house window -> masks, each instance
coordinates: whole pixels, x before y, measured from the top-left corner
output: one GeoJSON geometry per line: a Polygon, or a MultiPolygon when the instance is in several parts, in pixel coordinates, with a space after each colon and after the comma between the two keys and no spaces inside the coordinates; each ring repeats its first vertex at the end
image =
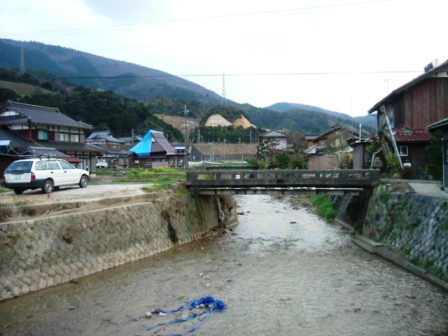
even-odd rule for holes
{"type": "Polygon", "coordinates": [[[70,134],[70,141],[73,142],[80,142],[80,138],[79,134],[70,134]]]}
{"type": "Polygon", "coordinates": [[[69,142],[70,140],[70,134],[66,133],[58,133],[56,139],[57,141],[64,142],[69,142]]]}
{"type": "Polygon", "coordinates": [[[400,156],[408,156],[408,146],[398,146],[398,151],[400,156]]]}
{"type": "Polygon", "coordinates": [[[46,130],[38,130],[38,140],[48,140],[48,131],[46,130]]]}

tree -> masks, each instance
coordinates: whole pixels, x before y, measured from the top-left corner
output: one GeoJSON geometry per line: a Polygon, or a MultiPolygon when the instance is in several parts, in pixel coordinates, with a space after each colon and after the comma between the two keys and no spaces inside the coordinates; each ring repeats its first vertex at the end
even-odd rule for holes
{"type": "Polygon", "coordinates": [[[443,135],[441,130],[437,130],[436,132],[432,133],[430,139],[429,144],[426,148],[426,168],[429,174],[433,179],[437,180],[441,180],[443,177],[443,146],[442,139],[443,135]]]}

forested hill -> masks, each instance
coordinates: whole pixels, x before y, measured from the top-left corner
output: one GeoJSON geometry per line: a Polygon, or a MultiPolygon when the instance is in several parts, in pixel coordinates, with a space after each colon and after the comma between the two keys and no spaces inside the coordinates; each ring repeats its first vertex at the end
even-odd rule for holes
{"type": "Polygon", "coordinates": [[[274,104],[265,108],[277,112],[290,112],[295,111],[312,112],[314,117],[317,113],[321,113],[337,118],[344,120],[352,120],[353,124],[362,124],[367,127],[372,129],[376,128],[376,115],[368,115],[360,117],[352,117],[346,114],[338,112],[328,110],[313,106],[306,105],[302,104],[281,102],[274,104]]]}
{"type": "Polygon", "coordinates": [[[220,103],[221,97],[212,91],[194,83],[161,71],[126,62],[106,58],[72,49],[35,42],[25,42],[6,39],[0,39],[0,67],[19,70],[23,49],[24,71],[42,71],[51,73],[58,77],[69,77],[71,81],[86,87],[112,91],[117,94],[140,100],[145,100],[160,96],[165,96],[186,101],[197,100],[204,106],[212,106],[220,103]]]}
{"type": "MultiPolygon", "coordinates": [[[[181,115],[185,105],[188,106],[189,113],[188,117],[200,120],[214,108],[221,105],[222,100],[220,96],[196,84],[175,76],[156,70],[125,62],[105,58],[71,49],[34,42],[23,42],[0,38],[0,68],[4,68],[16,74],[26,71],[19,79],[15,77],[14,81],[29,80],[41,89],[40,96],[48,90],[63,95],[71,94],[80,95],[79,99],[84,99],[88,96],[99,101],[98,95],[107,96],[107,99],[115,100],[111,92],[121,96],[120,100],[129,102],[133,100],[143,103],[152,113],[172,115],[181,115]],[[75,92],[69,81],[80,85],[75,92]],[[23,50],[24,69],[19,69],[23,50]],[[99,89],[105,93],[96,93],[87,89],[99,89]],[[34,81],[33,76],[39,79],[34,81]]],[[[259,128],[283,130],[296,130],[306,133],[320,133],[337,123],[352,125],[362,123],[373,131],[375,127],[375,117],[352,118],[343,114],[329,111],[315,107],[297,104],[290,104],[280,113],[279,104],[266,108],[257,108],[249,104],[240,104],[227,100],[227,105],[240,110],[259,128]]],[[[77,114],[73,117],[84,117],[90,120],[81,120],[96,126],[107,126],[120,133],[124,131],[125,110],[112,112],[115,119],[100,115],[76,112],[73,105],[70,110],[77,114]]],[[[50,97],[39,98],[35,96],[31,99],[37,104],[51,103],[50,97]]],[[[65,112],[70,111],[63,103],[54,101],[52,106],[56,107],[65,112]]],[[[130,117],[129,130],[136,119],[130,117]]],[[[82,111],[87,107],[83,104],[82,111]]],[[[53,100],[59,99],[53,96],[53,100]]],[[[142,123],[136,125],[142,127],[142,123]]],[[[101,111],[105,108],[100,106],[101,111]]]]}

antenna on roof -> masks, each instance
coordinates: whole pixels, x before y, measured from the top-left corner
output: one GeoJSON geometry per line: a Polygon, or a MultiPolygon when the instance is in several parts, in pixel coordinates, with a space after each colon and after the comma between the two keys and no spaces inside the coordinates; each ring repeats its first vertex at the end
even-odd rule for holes
{"type": "Polygon", "coordinates": [[[434,60],[429,63],[429,64],[424,67],[424,71],[427,72],[431,70],[439,65],[439,63],[438,59],[434,59],[434,60]]]}

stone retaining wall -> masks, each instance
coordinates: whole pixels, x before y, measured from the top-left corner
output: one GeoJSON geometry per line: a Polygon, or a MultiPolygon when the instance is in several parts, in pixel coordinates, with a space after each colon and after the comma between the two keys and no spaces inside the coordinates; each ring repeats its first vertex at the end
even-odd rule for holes
{"type": "MultiPolygon", "coordinates": [[[[363,227],[355,230],[372,240],[380,243],[391,252],[445,281],[448,282],[448,199],[421,195],[407,192],[390,190],[389,186],[381,184],[372,191],[365,217],[363,227]]],[[[333,199],[333,202],[339,211],[339,219],[355,227],[355,211],[346,212],[359,202],[359,198],[351,196],[346,196],[333,199]]]]}
{"type": "Polygon", "coordinates": [[[218,219],[216,202],[211,201],[205,209],[198,210],[197,200],[190,197],[189,193],[181,191],[179,192],[161,192],[157,199],[122,205],[117,205],[96,210],[28,219],[23,221],[0,224],[0,301],[59,284],[93,273],[147,257],[169,249],[176,245],[191,242],[218,225],[218,219]]]}

